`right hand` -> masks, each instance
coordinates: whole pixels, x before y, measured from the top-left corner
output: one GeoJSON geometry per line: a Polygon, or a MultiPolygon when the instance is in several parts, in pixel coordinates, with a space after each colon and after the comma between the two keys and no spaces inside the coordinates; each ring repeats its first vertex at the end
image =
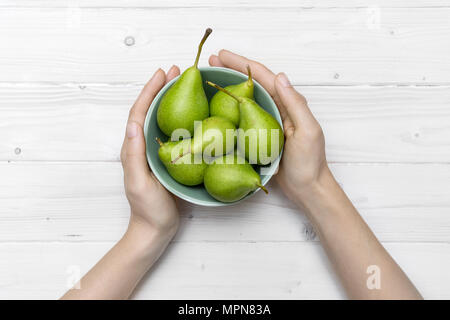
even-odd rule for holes
{"type": "Polygon", "coordinates": [[[276,177],[285,194],[296,203],[304,206],[307,199],[314,192],[320,188],[322,176],[331,175],[326,161],[324,136],[321,127],[311,112],[304,97],[295,90],[284,73],[275,74],[259,62],[254,61],[225,50],[221,50],[218,55],[212,55],[209,60],[210,65],[229,68],[246,73],[246,66],[250,65],[254,79],[260,83],[272,97],[276,103],[280,112],[284,128],[286,141],[279,171],[276,177]]]}

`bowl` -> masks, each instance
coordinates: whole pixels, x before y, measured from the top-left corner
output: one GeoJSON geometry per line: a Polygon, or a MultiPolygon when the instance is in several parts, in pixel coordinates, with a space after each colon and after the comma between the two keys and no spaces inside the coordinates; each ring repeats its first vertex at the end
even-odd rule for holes
{"type": "MultiPolygon", "coordinates": [[[[177,77],[165,85],[157,95],[150,106],[146,116],[144,127],[144,133],[146,141],[146,154],[148,163],[153,173],[164,187],[179,198],[194,204],[204,206],[225,206],[235,204],[248,198],[261,189],[255,190],[239,201],[228,203],[220,202],[209,195],[203,185],[194,186],[194,187],[182,185],[172,178],[158,156],[159,144],[154,140],[157,136],[163,141],[170,139],[159,128],[157,122],[157,110],[163,96],[178,78],[177,77]]],[[[208,80],[224,87],[229,85],[241,83],[247,80],[247,75],[230,69],[218,67],[205,67],[199,68],[204,82],[208,80]]],[[[282,121],[277,107],[270,95],[260,84],[254,81],[254,95],[255,101],[276,119],[280,124],[282,128],[282,121]]],[[[274,173],[276,172],[281,155],[268,167],[263,167],[265,175],[261,175],[262,168],[255,165],[255,170],[260,174],[262,185],[266,185],[274,173]]],[[[204,83],[204,87],[208,102],[218,90],[204,83]]]]}

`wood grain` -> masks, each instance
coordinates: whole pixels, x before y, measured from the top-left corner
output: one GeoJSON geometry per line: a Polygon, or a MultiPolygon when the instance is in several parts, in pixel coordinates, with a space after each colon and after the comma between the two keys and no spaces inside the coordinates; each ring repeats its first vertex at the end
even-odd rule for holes
{"type": "MultiPolygon", "coordinates": [[[[18,162],[20,163],[0,163],[0,210],[1,214],[0,241],[101,241],[118,240],[126,228],[129,215],[129,208],[123,191],[122,172],[120,163],[74,163],[18,162]]],[[[362,164],[333,164],[331,168],[341,185],[379,238],[386,242],[450,242],[450,191],[447,184],[450,179],[450,165],[362,164]]],[[[175,240],[179,242],[230,241],[261,241],[268,242],[317,240],[309,222],[283,195],[276,183],[270,183],[268,196],[261,192],[244,202],[231,207],[207,208],[180,202],[182,217],[182,226],[175,240]]]]}
{"type": "MultiPolygon", "coordinates": [[[[308,99],[310,107],[323,127],[326,136],[328,160],[332,162],[450,162],[450,87],[341,87],[325,86],[311,87],[296,87],[308,99]]],[[[129,109],[140,90],[141,85],[100,85],[6,84],[0,84],[0,159],[17,161],[26,160],[69,160],[118,161],[129,109]]]]}
{"type": "MultiPolygon", "coordinates": [[[[333,173],[371,228],[426,298],[449,300],[450,228],[450,5],[447,0],[281,0],[233,0],[155,1],[139,0],[1,0],[0,5],[0,128],[0,299],[56,299],[66,291],[70,273],[79,268],[80,276],[88,271],[125,231],[130,211],[124,194],[119,152],[128,111],[143,84],[157,67],[169,68],[174,62],[184,68],[192,64],[199,39],[206,26],[214,27],[214,33],[205,46],[200,65],[207,65],[207,57],[224,47],[263,62],[276,72],[285,71],[308,100],[326,135],[328,157],[333,173]]],[[[239,205],[223,208],[203,208],[180,201],[182,222],[179,232],[166,253],[138,289],[134,298],[223,299],[341,299],[345,296],[309,222],[284,196],[276,183],[270,183],[270,196],[259,193],[239,205]]]]}
{"type": "Polygon", "coordinates": [[[358,84],[362,83],[381,84],[450,84],[450,18],[450,8],[386,8],[382,10],[367,8],[306,9],[296,8],[280,8],[275,11],[270,8],[200,8],[108,9],[70,7],[66,8],[10,8],[0,11],[0,37],[9,41],[0,42],[0,82],[108,82],[120,83],[145,81],[150,71],[160,66],[167,68],[175,63],[184,68],[192,64],[199,39],[207,25],[216,30],[205,47],[201,64],[205,66],[208,56],[222,48],[230,49],[266,63],[275,71],[288,71],[295,84],[358,84]],[[135,45],[127,46],[124,41],[128,37],[133,37],[135,45]]]}
{"type": "Polygon", "coordinates": [[[423,8],[432,7],[449,7],[447,0],[323,0],[319,1],[309,0],[283,0],[275,2],[271,0],[229,0],[226,2],[219,0],[192,0],[188,1],[182,0],[173,0],[169,1],[163,0],[129,0],[125,1],[119,0],[1,0],[0,7],[45,7],[49,8],[72,7],[114,8],[121,8],[125,7],[130,8],[165,8],[182,7],[186,8],[205,7],[237,7],[241,8],[245,7],[254,8],[262,7],[279,8],[289,7],[300,8],[327,8],[368,7],[372,6],[387,7],[398,7],[402,8],[409,7],[423,8]]]}
{"type": "MultiPolygon", "coordinates": [[[[138,288],[134,298],[139,299],[301,299],[341,299],[345,296],[319,244],[312,243],[177,243],[171,245],[157,265],[148,275],[138,288]]],[[[0,299],[56,299],[67,290],[67,285],[78,268],[81,274],[87,272],[113,244],[109,243],[13,243],[11,244],[0,244],[0,299]]],[[[450,281],[448,270],[450,266],[450,252],[448,244],[404,244],[393,243],[385,245],[424,296],[429,299],[449,299],[450,295],[442,286],[450,281]]],[[[381,269],[381,285],[383,285],[383,273],[381,269]]]]}

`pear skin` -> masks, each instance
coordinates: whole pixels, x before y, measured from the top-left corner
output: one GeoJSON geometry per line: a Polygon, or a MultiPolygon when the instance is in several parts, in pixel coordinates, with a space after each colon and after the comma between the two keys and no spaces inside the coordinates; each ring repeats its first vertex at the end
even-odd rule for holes
{"type": "Polygon", "coordinates": [[[239,103],[240,119],[239,124],[237,144],[238,149],[251,164],[268,165],[274,161],[281,153],[284,143],[284,135],[281,127],[277,120],[260,106],[253,100],[245,97],[238,97],[216,84],[207,81],[207,84],[214,87],[233,98],[239,103]]]}
{"type": "Polygon", "coordinates": [[[245,158],[252,164],[267,165],[273,162],[281,153],[284,143],[284,136],[283,131],[278,121],[262,108],[253,100],[246,98],[241,98],[240,105],[240,121],[238,135],[238,149],[245,154],[245,158]]]}
{"type": "Polygon", "coordinates": [[[179,78],[167,91],[162,98],[157,111],[157,122],[159,127],[163,133],[170,137],[175,129],[184,129],[188,131],[192,137],[194,130],[194,121],[201,121],[209,116],[209,107],[207,98],[203,86],[203,82],[201,74],[198,68],[198,62],[203,44],[212,31],[209,27],[199,45],[196,59],[193,66],[185,70],[179,78]]]}
{"type": "MultiPolygon", "coordinates": [[[[227,94],[219,90],[213,97],[210,102],[210,112],[211,116],[219,116],[230,120],[235,126],[239,125],[240,116],[239,105],[238,101],[231,97],[227,94]]],[[[254,85],[251,73],[250,67],[247,65],[248,75],[248,80],[244,82],[238,84],[225,87],[226,90],[238,97],[245,97],[250,99],[254,99],[254,85]]]]}
{"type": "Polygon", "coordinates": [[[259,188],[263,189],[267,194],[267,190],[262,186],[260,177],[250,164],[244,159],[235,154],[229,154],[218,158],[206,167],[204,178],[204,184],[207,191],[214,198],[222,202],[234,202],[243,198],[251,192],[259,188]]]}
{"type": "Polygon", "coordinates": [[[201,126],[196,128],[194,132],[194,136],[192,140],[192,154],[207,154],[205,155],[214,157],[226,154],[234,150],[236,141],[236,128],[234,124],[227,119],[220,117],[209,117],[202,121],[201,126]]]}
{"type": "Polygon", "coordinates": [[[184,150],[189,149],[191,141],[189,139],[178,141],[169,141],[164,143],[157,138],[157,140],[160,145],[158,152],[159,157],[173,179],[184,185],[193,186],[203,183],[204,175],[207,165],[202,159],[196,159],[194,155],[189,153],[182,156],[184,150]],[[176,163],[172,163],[173,158],[181,156],[176,163]]]}

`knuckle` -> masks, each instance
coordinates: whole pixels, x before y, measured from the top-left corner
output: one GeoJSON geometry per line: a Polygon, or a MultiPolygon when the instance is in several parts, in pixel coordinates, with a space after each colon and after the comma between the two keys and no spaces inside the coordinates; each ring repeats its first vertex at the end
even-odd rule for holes
{"type": "Polygon", "coordinates": [[[122,163],[123,165],[126,162],[127,158],[127,143],[128,142],[124,141],[121,148],[120,153],[120,160],[122,163]]]}
{"type": "Polygon", "coordinates": [[[308,106],[308,102],[306,98],[306,97],[301,94],[300,93],[300,98],[303,104],[307,106],[308,106]]]}
{"type": "Polygon", "coordinates": [[[242,66],[243,70],[242,70],[245,74],[247,71],[247,65],[249,65],[252,71],[263,70],[267,69],[267,67],[263,64],[257,61],[250,59],[247,58],[244,65],[242,66]]]}
{"type": "Polygon", "coordinates": [[[323,135],[323,131],[321,127],[319,127],[321,126],[317,124],[314,128],[313,132],[314,136],[318,137],[322,137],[323,135]]]}
{"type": "Polygon", "coordinates": [[[323,132],[322,127],[321,129],[320,125],[317,124],[311,128],[310,127],[308,131],[307,129],[307,133],[306,133],[308,137],[309,138],[313,140],[317,140],[322,139],[324,135],[323,132]]]}
{"type": "Polygon", "coordinates": [[[139,179],[138,181],[125,181],[126,187],[126,192],[129,198],[135,199],[136,198],[146,194],[148,187],[148,186],[147,182],[139,179]]]}
{"type": "Polygon", "coordinates": [[[297,102],[298,103],[305,106],[308,106],[308,102],[307,100],[302,94],[297,92],[298,93],[297,102]]]}
{"type": "Polygon", "coordinates": [[[256,68],[262,68],[267,69],[267,67],[263,64],[257,61],[251,60],[249,61],[251,65],[252,65],[256,68]]]}
{"type": "Polygon", "coordinates": [[[134,118],[136,114],[136,109],[134,104],[129,111],[128,116],[129,119],[133,119],[134,118]]]}
{"type": "Polygon", "coordinates": [[[120,153],[120,160],[122,164],[124,164],[126,160],[125,151],[124,153],[124,149],[122,146],[122,149],[120,153]]]}

